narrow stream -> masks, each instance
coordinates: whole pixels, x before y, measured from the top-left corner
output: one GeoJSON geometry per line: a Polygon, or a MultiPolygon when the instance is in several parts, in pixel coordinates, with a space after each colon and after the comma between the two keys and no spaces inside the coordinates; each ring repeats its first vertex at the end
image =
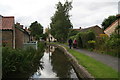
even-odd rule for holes
{"type": "Polygon", "coordinates": [[[40,63],[42,66],[43,67],[39,66],[39,67],[35,73],[31,76],[30,75],[30,79],[28,80],[33,80],[37,78],[37,79],[42,78],[58,78],[56,79],[65,78],[71,78],[76,79],[77,77],[76,73],[75,72],[70,63],[64,54],[61,50],[52,46],[49,46],[45,51],[43,56],[40,61],[42,63],[40,63]]]}

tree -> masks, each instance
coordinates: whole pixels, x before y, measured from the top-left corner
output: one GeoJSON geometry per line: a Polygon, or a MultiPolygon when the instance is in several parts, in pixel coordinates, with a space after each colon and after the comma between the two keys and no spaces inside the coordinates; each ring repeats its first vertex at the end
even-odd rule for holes
{"type": "Polygon", "coordinates": [[[71,29],[73,30],[69,30],[68,37],[74,36],[78,33],[80,32],[75,30],[71,29]]]}
{"type": "Polygon", "coordinates": [[[36,40],[39,40],[40,36],[41,38],[43,34],[43,28],[41,24],[36,21],[32,23],[31,24],[29,30],[31,31],[31,35],[34,37],[35,37],[36,40]]]}
{"type": "Polygon", "coordinates": [[[112,15],[114,16],[109,16],[108,18],[104,19],[103,23],[102,21],[103,30],[104,30],[108,27],[116,20],[117,20],[116,16],[112,15]]]}
{"type": "Polygon", "coordinates": [[[63,5],[61,2],[58,2],[56,9],[57,9],[54,15],[55,16],[52,16],[51,20],[52,22],[50,24],[51,30],[50,28],[50,33],[60,42],[65,42],[66,41],[68,36],[69,30],[70,29],[72,28],[72,25],[69,18],[70,18],[69,12],[72,8],[72,4],[71,6],[72,2],[70,2],[66,1],[63,5]]]}

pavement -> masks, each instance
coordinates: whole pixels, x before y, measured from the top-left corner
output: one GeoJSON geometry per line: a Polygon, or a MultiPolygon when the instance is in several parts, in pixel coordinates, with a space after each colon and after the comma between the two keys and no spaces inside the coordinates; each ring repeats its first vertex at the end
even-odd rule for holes
{"type": "Polygon", "coordinates": [[[106,54],[102,54],[90,51],[89,51],[85,49],[80,49],[72,48],[75,50],[86,55],[91,57],[98,61],[99,61],[107,65],[120,72],[119,66],[120,64],[119,60],[120,62],[120,58],[114,57],[106,54]]]}

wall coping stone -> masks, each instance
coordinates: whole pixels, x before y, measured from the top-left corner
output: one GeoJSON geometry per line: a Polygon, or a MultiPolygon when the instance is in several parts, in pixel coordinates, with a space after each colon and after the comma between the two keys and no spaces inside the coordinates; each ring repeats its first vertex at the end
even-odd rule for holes
{"type": "Polygon", "coordinates": [[[95,80],[95,79],[83,66],[79,64],[75,57],[68,52],[66,48],[58,44],[55,44],[49,43],[47,44],[53,46],[57,47],[63,51],[64,51],[64,53],[67,57],[72,65],[74,69],[77,74],[78,78],[80,79],[80,78],[84,80],[95,80]]]}

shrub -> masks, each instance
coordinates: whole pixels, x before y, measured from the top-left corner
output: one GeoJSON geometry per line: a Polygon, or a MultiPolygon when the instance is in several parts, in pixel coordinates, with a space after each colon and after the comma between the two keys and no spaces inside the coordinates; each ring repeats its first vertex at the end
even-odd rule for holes
{"type": "Polygon", "coordinates": [[[77,38],[76,38],[78,42],[78,46],[80,47],[87,48],[88,45],[88,41],[91,40],[95,40],[96,39],[95,36],[94,32],[90,30],[89,30],[85,32],[81,32],[77,34],[77,38]]]}
{"type": "Polygon", "coordinates": [[[93,40],[89,40],[88,43],[88,48],[94,49],[95,48],[95,44],[97,42],[93,40]]]}
{"type": "Polygon", "coordinates": [[[101,34],[98,36],[103,37],[108,37],[108,35],[106,34],[101,34]]]}
{"type": "MultiPolygon", "coordinates": [[[[14,49],[6,47],[3,47],[2,50],[2,72],[3,72],[2,74],[3,78],[7,78],[10,74],[11,76],[11,73],[22,74],[23,76],[28,74],[29,77],[29,73],[30,75],[32,71],[34,72],[37,68],[40,62],[39,61],[43,54],[42,54],[44,50],[42,47],[44,46],[41,45],[39,49],[40,50],[37,50],[33,48],[29,47],[26,49],[14,49]]],[[[42,44],[44,43],[39,43],[42,44]]]]}
{"type": "Polygon", "coordinates": [[[76,39],[76,35],[72,36],[69,38],[73,40],[76,39]]]}
{"type": "Polygon", "coordinates": [[[119,56],[120,58],[120,53],[119,55],[120,51],[120,36],[117,35],[119,34],[112,34],[108,40],[106,42],[106,46],[107,46],[109,50],[106,52],[112,52],[112,55],[115,56],[119,56]]]}

